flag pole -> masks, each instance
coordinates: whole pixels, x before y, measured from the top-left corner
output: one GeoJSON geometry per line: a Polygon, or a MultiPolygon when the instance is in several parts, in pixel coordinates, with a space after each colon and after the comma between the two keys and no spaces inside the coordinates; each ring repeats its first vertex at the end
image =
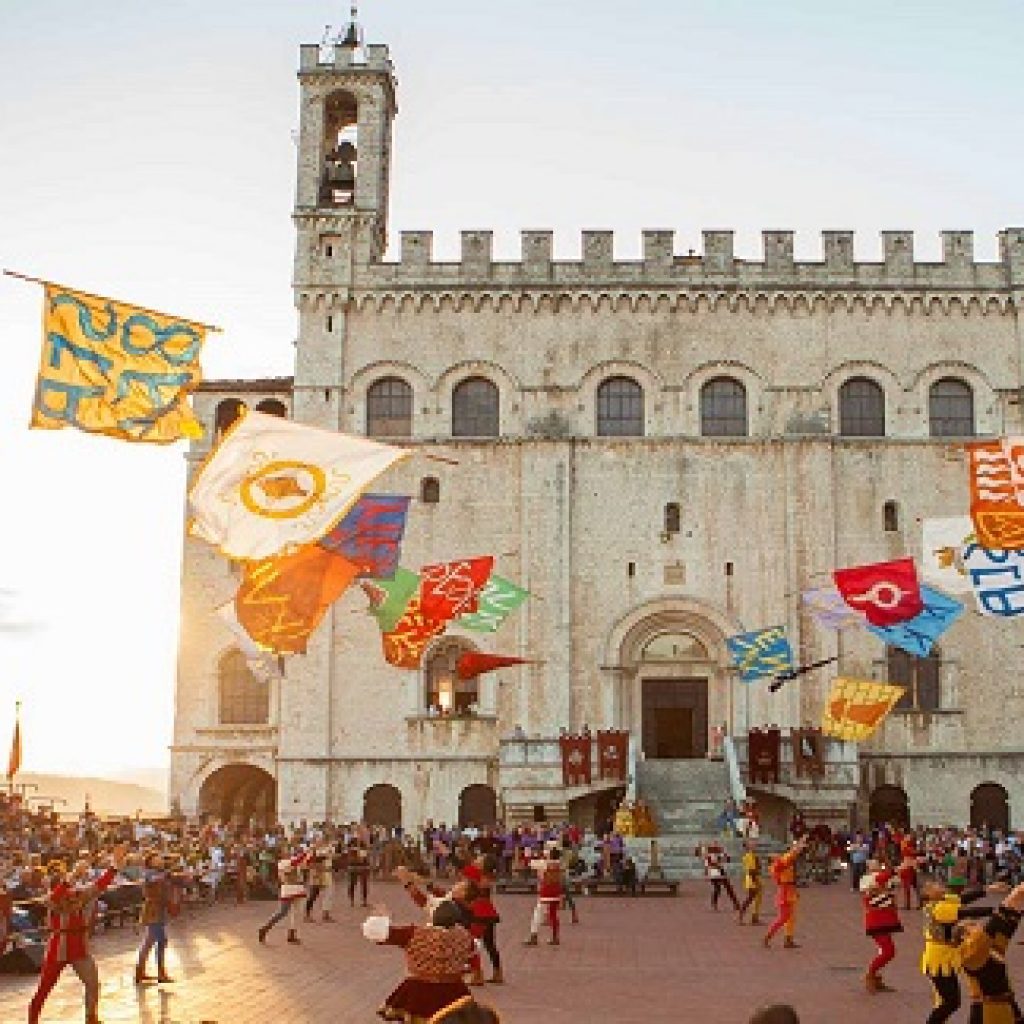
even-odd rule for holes
{"type": "Polygon", "coordinates": [[[2,273],[6,276],[31,283],[62,288],[88,298],[106,302],[115,301],[131,307],[140,312],[163,317],[179,319],[212,333],[223,333],[223,328],[196,320],[171,314],[146,307],[128,301],[100,295],[48,280],[24,274],[5,268],[2,273]]]}

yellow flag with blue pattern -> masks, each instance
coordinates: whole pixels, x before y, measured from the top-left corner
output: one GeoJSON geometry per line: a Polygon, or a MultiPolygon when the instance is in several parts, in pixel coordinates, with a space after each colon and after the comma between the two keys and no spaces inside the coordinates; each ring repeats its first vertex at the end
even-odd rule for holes
{"type": "Polygon", "coordinates": [[[44,285],[43,349],[31,422],[33,429],[60,429],[69,427],[131,441],[161,443],[202,436],[202,429],[186,398],[201,380],[200,355],[206,332],[206,326],[51,284],[44,285]]]}

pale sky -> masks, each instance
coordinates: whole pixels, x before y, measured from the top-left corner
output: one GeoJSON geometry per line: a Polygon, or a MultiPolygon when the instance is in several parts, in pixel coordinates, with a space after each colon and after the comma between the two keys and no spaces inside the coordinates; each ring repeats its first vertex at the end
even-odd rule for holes
{"type": "MultiPolygon", "coordinates": [[[[520,228],[553,228],[558,257],[578,258],[581,228],[615,228],[617,256],[636,257],[643,228],[675,228],[677,252],[700,248],[700,230],[733,228],[739,256],[759,258],[761,229],[795,229],[797,258],[818,258],[821,229],[855,229],[858,259],[878,259],[883,229],[914,229],[918,259],[937,259],[941,229],[974,229],[978,259],[994,259],[999,228],[1024,225],[1024,84],[1019,53],[1024,7],[1018,0],[911,2],[791,0],[435,0],[364,0],[361,15],[368,41],[390,43],[399,81],[390,228],[435,230],[435,255],[455,258],[460,228],[492,228],[498,258],[517,258],[520,228]]],[[[3,266],[223,326],[206,344],[207,377],[290,374],[295,327],[290,286],[299,43],[319,41],[326,23],[343,24],[348,4],[322,0],[0,0],[0,262],[3,266]]],[[[165,781],[172,720],[183,499],[183,447],[135,446],[75,433],[26,430],[40,345],[40,289],[0,280],[0,451],[6,484],[0,548],[0,759],[6,756],[16,698],[23,699],[25,769],[165,781]]]]}

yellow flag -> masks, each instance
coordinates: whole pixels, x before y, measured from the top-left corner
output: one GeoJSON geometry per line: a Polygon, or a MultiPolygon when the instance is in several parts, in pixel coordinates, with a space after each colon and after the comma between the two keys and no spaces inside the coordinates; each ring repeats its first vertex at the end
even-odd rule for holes
{"type": "Polygon", "coordinates": [[[206,330],[202,325],[151,312],[137,307],[47,284],[44,292],[43,349],[31,423],[32,428],[61,429],[68,426],[125,440],[161,443],[202,436],[202,428],[187,402],[187,395],[202,379],[199,358],[206,330]]]}
{"type": "Polygon", "coordinates": [[[839,677],[834,680],[827,704],[823,713],[822,726],[823,733],[842,740],[863,741],[872,736],[881,723],[905,692],[905,688],[891,684],[853,678],[839,677]]]}

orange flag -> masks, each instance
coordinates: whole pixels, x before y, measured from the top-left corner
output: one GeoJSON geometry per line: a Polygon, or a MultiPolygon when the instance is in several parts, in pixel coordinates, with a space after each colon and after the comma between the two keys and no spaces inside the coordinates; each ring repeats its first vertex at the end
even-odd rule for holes
{"type": "Polygon", "coordinates": [[[17,716],[13,735],[7,774],[8,781],[12,781],[20,770],[22,759],[22,750],[20,728],[20,710],[18,718],[17,716]]]}
{"type": "Polygon", "coordinates": [[[447,622],[444,618],[439,619],[426,616],[421,609],[420,598],[417,594],[410,601],[394,629],[382,635],[383,650],[386,662],[400,668],[414,669],[419,667],[424,651],[434,637],[444,632],[447,622]]]}
{"type": "Polygon", "coordinates": [[[238,620],[249,635],[259,646],[276,653],[305,653],[308,640],[328,609],[345,591],[360,571],[357,565],[315,543],[300,548],[292,554],[249,563],[242,583],[235,598],[235,609],[238,620]]]}

